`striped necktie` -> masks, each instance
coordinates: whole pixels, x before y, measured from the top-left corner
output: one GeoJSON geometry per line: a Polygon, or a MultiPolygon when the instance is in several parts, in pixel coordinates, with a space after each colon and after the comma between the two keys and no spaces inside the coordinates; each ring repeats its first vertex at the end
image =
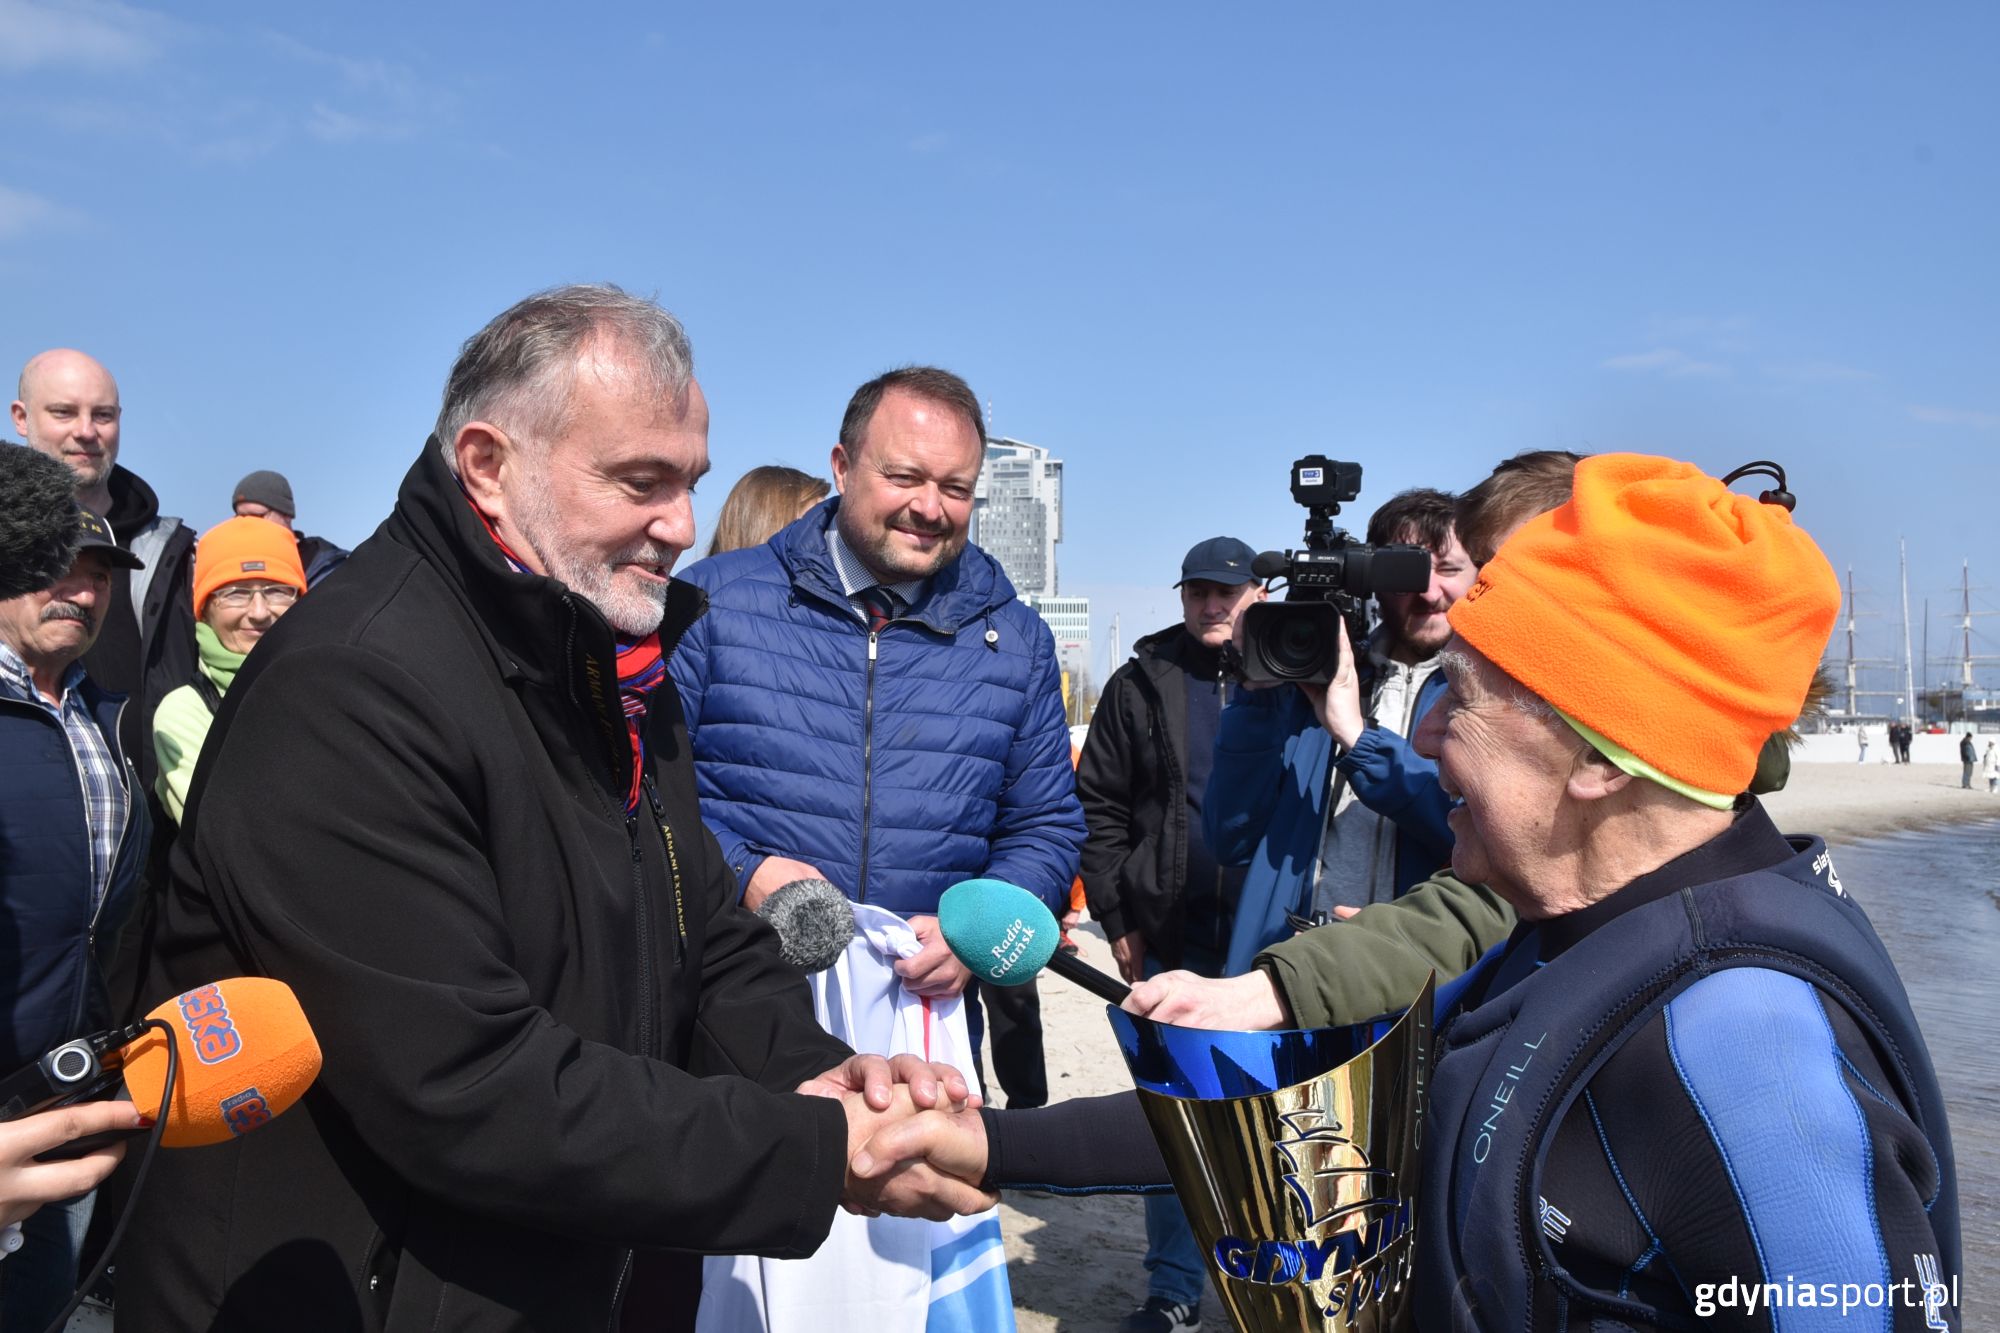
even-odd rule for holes
{"type": "Polygon", "coordinates": [[[900,599],[894,591],[886,587],[878,585],[856,593],[855,597],[862,605],[866,613],[870,632],[878,632],[900,613],[900,599]]]}

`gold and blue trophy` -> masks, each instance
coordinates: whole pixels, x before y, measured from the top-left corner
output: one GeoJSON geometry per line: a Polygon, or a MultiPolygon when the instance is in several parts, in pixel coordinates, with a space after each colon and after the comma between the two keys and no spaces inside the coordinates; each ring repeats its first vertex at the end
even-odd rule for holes
{"type": "Polygon", "coordinates": [[[1111,1008],[1109,1015],[1191,1228],[1206,1253],[1207,1272],[1236,1328],[1245,1333],[1310,1330],[1332,1333],[1384,1333],[1413,1328],[1413,1277],[1426,1087],[1431,1059],[1434,978],[1402,1014],[1344,1028],[1253,1032],[1210,1031],[1164,1025],[1111,1008]]]}

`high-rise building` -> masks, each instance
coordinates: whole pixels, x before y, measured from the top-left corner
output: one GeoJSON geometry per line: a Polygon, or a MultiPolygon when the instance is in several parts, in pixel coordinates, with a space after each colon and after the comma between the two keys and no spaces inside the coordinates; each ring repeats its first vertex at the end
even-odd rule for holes
{"type": "Polygon", "coordinates": [[[1022,600],[1050,626],[1061,665],[1072,691],[1079,691],[1087,679],[1090,660],[1089,599],[1060,596],[1056,546],[1061,539],[1063,461],[1051,457],[1047,449],[1018,440],[989,439],[976,488],[970,538],[1001,564],[1022,600]]]}
{"type": "Polygon", "coordinates": [[[1047,449],[1011,439],[987,440],[985,456],[976,486],[970,532],[971,540],[1000,562],[1021,597],[1054,596],[1058,591],[1055,545],[1061,540],[1062,461],[1050,457],[1047,449]]]}

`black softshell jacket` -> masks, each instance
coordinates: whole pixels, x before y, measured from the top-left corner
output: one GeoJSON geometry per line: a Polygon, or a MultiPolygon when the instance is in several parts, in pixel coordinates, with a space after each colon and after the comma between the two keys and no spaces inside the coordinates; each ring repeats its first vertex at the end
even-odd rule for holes
{"type": "MultiPolygon", "coordinates": [[[[154,1001],[213,979],[252,972],[292,985],[324,1049],[324,1072],[300,1106],[229,1145],[161,1153],[119,1257],[121,1329],[577,1330],[613,1327],[637,1246],[798,1258],[826,1236],[844,1180],[846,1133],[839,1102],[784,1092],[847,1056],[814,1022],[805,981],[780,959],[773,934],[737,903],[736,885],[699,818],[685,736],[671,683],[652,694],[647,789],[634,818],[624,808],[632,772],[609,628],[595,609],[549,579],[512,572],[429,443],[404,482],[395,511],[336,578],[307,596],[259,647],[226,697],[192,788],[149,986],[154,1001]]],[[[704,605],[695,588],[673,583],[661,636],[667,652],[704,605]]]]}

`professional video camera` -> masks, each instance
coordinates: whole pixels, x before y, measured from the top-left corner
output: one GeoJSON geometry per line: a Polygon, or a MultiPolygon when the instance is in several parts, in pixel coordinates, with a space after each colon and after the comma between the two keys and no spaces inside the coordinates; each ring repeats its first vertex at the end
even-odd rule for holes
{"type": "Polygon", "coordinates": [[[1369,546],[1332,524],[1343,503],[1355,500],[1361,487],[1362,465],[1311,455],[1293,463],[1291,489],[1294,500],[1309,510],[1303,550],[1267,551],[1256,557],[1252,571],[1261,579],[1285,578],[1288,584],[1287,601],[1256,603],[1244,612],[1241,678],[1248,682],[1292,682],[1325,684],[1339,668],[1338,622],[1345,618],[1350,642],[1358,653],[1367,631],[1365,602],[1379,593],[1424,592],[1430,581],[1430,553],[1421,546],[1401,544],[1369,546]]]}

